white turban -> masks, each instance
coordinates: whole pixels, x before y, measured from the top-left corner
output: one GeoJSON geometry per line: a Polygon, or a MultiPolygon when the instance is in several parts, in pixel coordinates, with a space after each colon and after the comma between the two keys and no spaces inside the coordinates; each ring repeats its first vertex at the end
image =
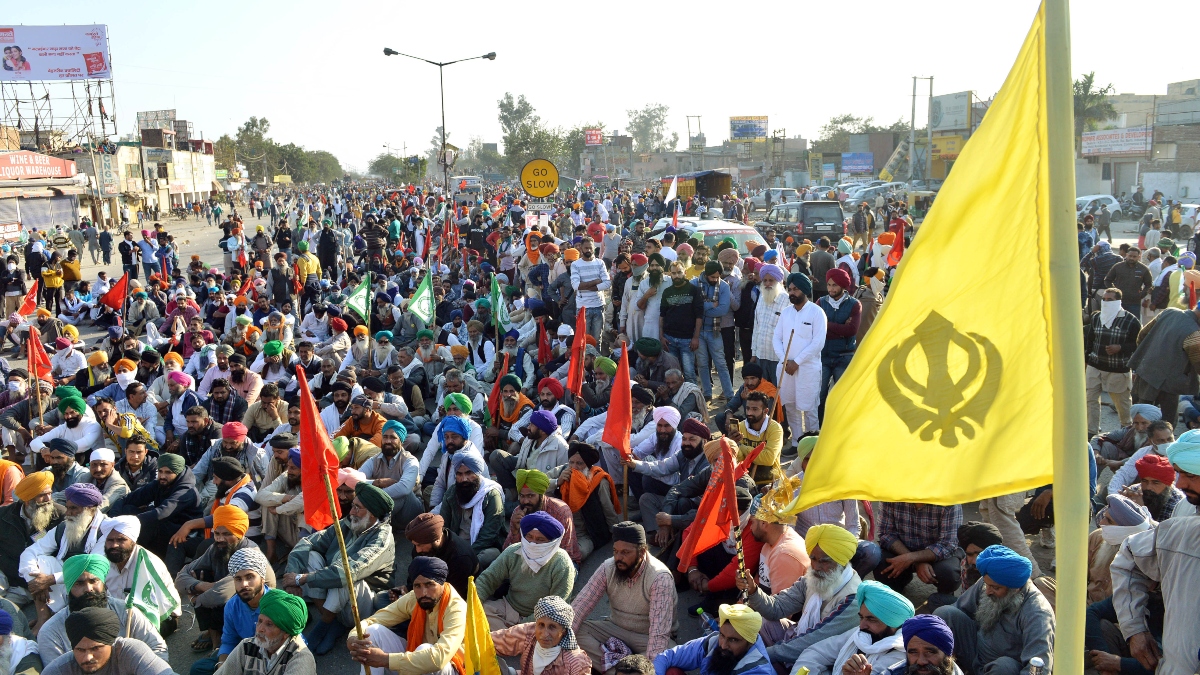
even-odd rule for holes
{"type": "Polygon", "coordinates": [[[669,406],[663,406],[654,408],[652,415],[656,423],[664,420],[673,428],[678,428],[681,417],[680,413],[676,408],[669,406]]]}
{"type": "Polygon", "coordinates": [[[114,529],[136,543],[140,535],[141,527],[140,520],[134,516],[120,516],[106,518],[100,527],[101,537],[106,538],[114,529]]]}
{"type": "Polygon", "coordinates": [[[115,455],[114,451],[108,448],[98,448],[93,450],[90,456],[89,462],[99,460],[110,462],[115,462],[115,455]]]}
{"type": "Polygon", "coordinates": [[[562,337],[566,337],[574,335],[574,331],[570,326],[564,323],[558,327],[557,331],[557,335],[562,337]]]}

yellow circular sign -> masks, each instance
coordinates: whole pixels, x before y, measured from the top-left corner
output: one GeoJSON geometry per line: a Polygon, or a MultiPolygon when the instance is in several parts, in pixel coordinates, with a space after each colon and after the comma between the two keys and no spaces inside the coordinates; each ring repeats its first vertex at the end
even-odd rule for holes
{"type": "Polygon", "coordinates": [[[522,187],[526,193],[535,198],[543,198],[552,195],[557,189],[559,181],[559,173],[557,169],[550,161],[543,159],[534,159],[525,164],[521,171],[520,179],[522,187]]]}

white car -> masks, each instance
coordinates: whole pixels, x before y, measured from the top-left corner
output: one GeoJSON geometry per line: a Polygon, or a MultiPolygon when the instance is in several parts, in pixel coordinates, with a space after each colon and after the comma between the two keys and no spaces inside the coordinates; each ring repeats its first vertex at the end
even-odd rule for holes
{"type": "Polygon", "coordinates": [[[788,202],[796,202],[801,200],[798,191],[793,188],[769,188],[750,198],[750,206],[751,212],[758,210],[765,210],[767,207],[766,203],[768,190],[770,194],[770,200],[772,205],[778,204],[786,200],[788,202]]]}
{"type": "Polygon", "coordinates": [[[1107,204],[1113,222],[1121,219],[1123,215],[1119,201],[1114,197],[1110,195],[1085,195],[1076,198],[1077,218],[1081,220],[1087,214],[1094,214],[1099,211],[1101,204],[1107,204]]]}

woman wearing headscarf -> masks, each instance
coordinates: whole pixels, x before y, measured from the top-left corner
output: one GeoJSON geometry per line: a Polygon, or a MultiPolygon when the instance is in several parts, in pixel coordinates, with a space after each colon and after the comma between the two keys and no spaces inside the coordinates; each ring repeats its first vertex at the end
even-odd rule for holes
{"type": "MultiPolygon", "coordinates": [[[[588,675],[591,671],[591,663],[586,653],[578,647],[573,630],[574,612],[570,605],[560,596],[547,596],[538,601],[533,614],[534,621],[495,631],[491,634],[498,656],[521,656],[519,675],[588,675]]],[[[509,675],[518,672],[510,668],[509,675]]]]}

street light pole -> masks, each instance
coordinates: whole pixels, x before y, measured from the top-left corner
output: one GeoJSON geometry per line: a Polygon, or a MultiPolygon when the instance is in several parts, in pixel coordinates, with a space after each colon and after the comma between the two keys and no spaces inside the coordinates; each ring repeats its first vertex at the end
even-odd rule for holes
{"type": "Polygon", "coordinates": [[[389,48],[383,48],[384,56],[399,55],[423,61],[439,67],[439,84],[441,107],[441,149],[439,159],[443,167],[443,189],[449,194],[448,177],[448,165],[446,161],[446,135],[444,93],[444,82],[443,67],[452,64],[477,59],[495,60],[496,52],[490,52],[484,55],[455,60],[448,62],[438,62],[398,52],[389,48]]]}

